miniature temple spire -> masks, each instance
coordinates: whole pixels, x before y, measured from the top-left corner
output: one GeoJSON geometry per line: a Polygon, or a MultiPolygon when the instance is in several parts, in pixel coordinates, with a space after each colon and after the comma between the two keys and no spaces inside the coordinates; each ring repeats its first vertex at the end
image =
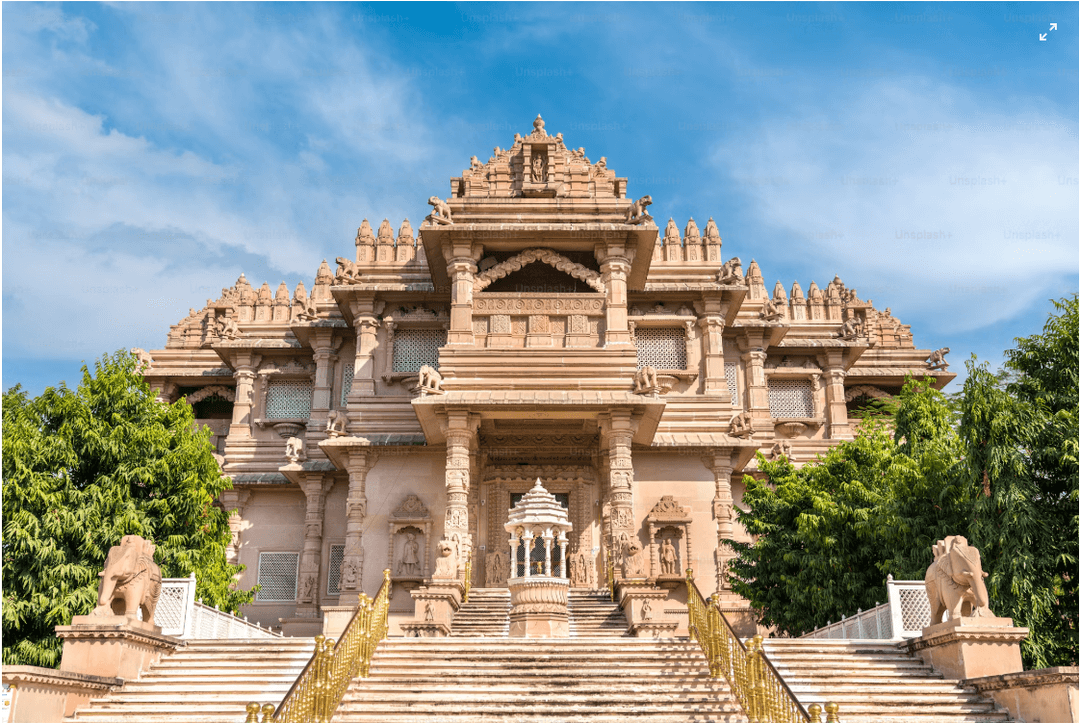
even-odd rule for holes
{"type": "Polygon", "coordinates": [[[695,243],[700,244],[701,242],[701,237],[697,226],[693,218],[691,216],[685,228],[684,237],[687,244],[695,243]]]}
{"type": "Polygon", "coordinates": [[[366,217],[358,229],[356,238],[357,256],[357,262],[369,262],[374,261],[374,249],[376,241],[374,233],[366,217]]]}
{"type": "Polygon", "coordinates": [[[756,262],[756,260],[752,260],[746,272],[746,280],[749,286],[750,299],[762,299],[766,297],[763,277],[760,268],[756,262]]]}
{"type": "Polygon", "coordinates": [[[722,242],[718,229],[713,218],[711,216],[707,223],[704,234],[705,256],[705,260],[708,262],[720,263],[722,257],[720,253],[722,242]]]}
{"type": "Polygon", "coordinates": [[[663,243],[664,247],[664,261],[682,261],[682,240],[677,225],[671,217],[666,227],[663,243]]]}
{"type": "Polygon", "coordinates": [[[378,263],[387,263],[393,261],[394,243],[394,236],[393,231],[388,219],[384,219],[380,225],[376,242],[376,250],[375,261],[378,263]]]}
{"type": "Polygon", "coordinates": [[[414,238],[412,229],[409,220],[406,218],[400,226],[397,238],[396,262],[409,262],[414,258],[416,242],[414,238]]]}
{"type": "Polygon", "coordinates": [[[778,280],[774,286],[773,295],[774,302],[780,302],[782,301],[786,303],[787,299],[787,295],[782,283],[778,280]]]}

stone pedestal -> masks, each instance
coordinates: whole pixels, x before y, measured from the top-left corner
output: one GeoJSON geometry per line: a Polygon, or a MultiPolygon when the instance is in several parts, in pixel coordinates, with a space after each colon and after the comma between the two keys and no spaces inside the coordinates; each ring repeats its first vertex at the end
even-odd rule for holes
{"type": "Polygon", "coordinates": [[[13,697],[9,722],[30,722],[55,723],[73,715],[77,708],[83,707],[96,698],[102,697],[124,684],[123,679],[102,677],[33,666],[3,666],[3,683],[13,687],[13,697]]]}
{"type": "Polygon", "coordinates": [[[64,641],[60,670],[106,678],[135,679],[165,654],[173,651],[184,644],[181,640],[161,634],[161,628],[126,616],[78,616],[73,618],[72,625],[56,627],[56,635],[64,641]]]}
{"type": "Polygon", "coordinates": [[[973,687],[981,694],[990,696],[1018,722],[1042,722],[1075,723],[1080,722],[1080,690],[1078,686],[1078,667],[1058,667],[971,679],[964,681],[964,685],[973,687]]]}
{"type": "Polygon", "coordinates": [[[508,585],[511,597],[510,626],[509,633],[511,637],[561,638],[569,637],[568,611],[568,595],[569,583],[567,579],[552,577],[523,577],[510,579],[508,585]]]}
{"type": "Polygon", "coordinates": [[[908,641],[907,648],[924,662],[943,674],[946,678],[961,680],[1020,672],[1023,668],[1019,643],[1028,635],[1028,628],[1014,627],[1012,619],[993,617],[960,617],[942,623],[925,627],[921,636],[908,641]]]}
{"type": "Polygon", "coordinates": [[[416,637],[444,637],[450,634],[455,613],[462,605],[464,590],[462,584],[454,580],[433,580],[426,586],[420,587],[410,592],[414,602],[414,619],[400,624],[405,636],[416,637]]]}
{"type": "Polygon", "coordinates": [[[342,605],[330,605],[320,607],[323,616],[321,633],[325,638],[337,640],[344,631],[356,610],[356,606],[342,605]]]}
{"type": "Polygon", "coordinates": [[[667,638],[674,637],[679,627],[679,621],[666,615],[665,610],[668,600],[668,591],[650,586],[637,586],[630,584],[619,585],[616,593],[618,602],[629,624],[628,631],[635,636],[645,638],[667,638]]]}

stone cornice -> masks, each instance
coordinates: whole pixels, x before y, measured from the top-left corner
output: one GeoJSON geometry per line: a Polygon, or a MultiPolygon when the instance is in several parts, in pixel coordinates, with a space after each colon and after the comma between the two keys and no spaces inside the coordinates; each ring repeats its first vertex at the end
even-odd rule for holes
{"type": "Polygon", "coordinates": [[[1077,685],[1080,680],[1080,671],[1077,666],[1071,667],[1058,667],[968,679],[963,681],[961,685],[973,687],[980,692],[987,692],[1018,687],[1032,687],[1059,684],[1068,684],[1077,685]]]}
{"type": "Polygon", "coordinates": [[[992,642],[1010,644],[1018,644],[1026,638],[1029,632],[1029,628],[1014,627],[973,626],[968,625],[949,629],[926,636],[922,636],[909,640],[907,644],[908,652],[913,652],[956,642],[992,642]]]}
{"type": "Polygon", "coordinates": [[[173,637],[149,632],[141,632],[123,625],[101,625],[78,624],[67,626],[59,626],[55,629],[57,637],[61,639],[124,639],[153,647],[160,647],[174,649],[186,646],[183,641],[173,637]]]}
{"type": "Polygon", "coordinates": [[[3,682],[10,684],[31,683],[39,685],[107,691],[124,684],[124,680],[120,678],[111,678],[34,666],[9,666],[5,665],[3,669],[3,682]]]}

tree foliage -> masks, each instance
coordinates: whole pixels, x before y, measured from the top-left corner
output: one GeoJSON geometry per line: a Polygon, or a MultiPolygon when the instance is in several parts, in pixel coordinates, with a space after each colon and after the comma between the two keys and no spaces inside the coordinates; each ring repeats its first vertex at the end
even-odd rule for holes
{"type": "Polygon", "coordinates": [[[31,399],[18,385],[3,395],[3,663],[55,667],[59,664],[60,641],[54,637],[54,626],[70,624],[72,617],[89,613],[96,604],[98,577],[109,549],[128,533],[153,540],[163,577],[184,577],[193,571],[197,578],[197,597],[230,612],[253,598],[250,592],[236,590],[234,576],[242,569],[226,564],[225,549],[230,537],[226,512],[214,505],[214,498],[231,483],[221,475],[206,432],[195,430],[192,408],[183,400],[169,406],[158,402],[136,369],[136,361],[125,351],[97,360],[93,375],[84,365],[81,384],[73,392],[63,384],[31,399]]]}
{"type": "Polygon", "coordinates": [[[922,579],[932,559],[930,544],[950,534],[964,535],[982,552],[992,611],[1032,630],[1022,647],[1025,666],[1034,668],[1077,663],[1078,479],[1078,372],[1077,295],[1059,301],[1042,334],[1017,339],[1017,347],[1006,352],[1005,369],[995,375],[972,359],[962,393],[951,402],[924,382],[908,379],[895,412],[892,437],[877,416],[866,416],[856,440],[839,445],[797,471],[784,459],[758,462],[765,481],[746,478],[745,509],[738,518],[756,542],[732,544],[739,557],[731,563],[733,587],[761,612],[761,622],[795,636],[884,599],[887,573],[898,579],[922,579]]]}

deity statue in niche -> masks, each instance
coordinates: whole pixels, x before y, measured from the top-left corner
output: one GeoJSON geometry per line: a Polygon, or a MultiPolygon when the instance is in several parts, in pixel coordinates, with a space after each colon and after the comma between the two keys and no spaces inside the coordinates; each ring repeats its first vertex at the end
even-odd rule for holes
{"type": "Polygon", "coordinates": [[[420,574],[419,545],[416,539],[416,534],[412,532],[408,532],[403,547],[403,553],[398,565],[398,574],[408,576],[420,574]]]}
{"type": "Polygon", "coordinates": [[[547,167],[546,160],[542,155],[538,155],[532,158],[532,181],[541,183],[547,181],[547,167]]]}
{"type": "Polygon", "coordinates": [[[670,538],[664,540],[661,550],[661,566],[662,574],[667,575],[675,575],[678,573],[677,568],[677,553],[675,547],[673,546],[670,538]]]}

